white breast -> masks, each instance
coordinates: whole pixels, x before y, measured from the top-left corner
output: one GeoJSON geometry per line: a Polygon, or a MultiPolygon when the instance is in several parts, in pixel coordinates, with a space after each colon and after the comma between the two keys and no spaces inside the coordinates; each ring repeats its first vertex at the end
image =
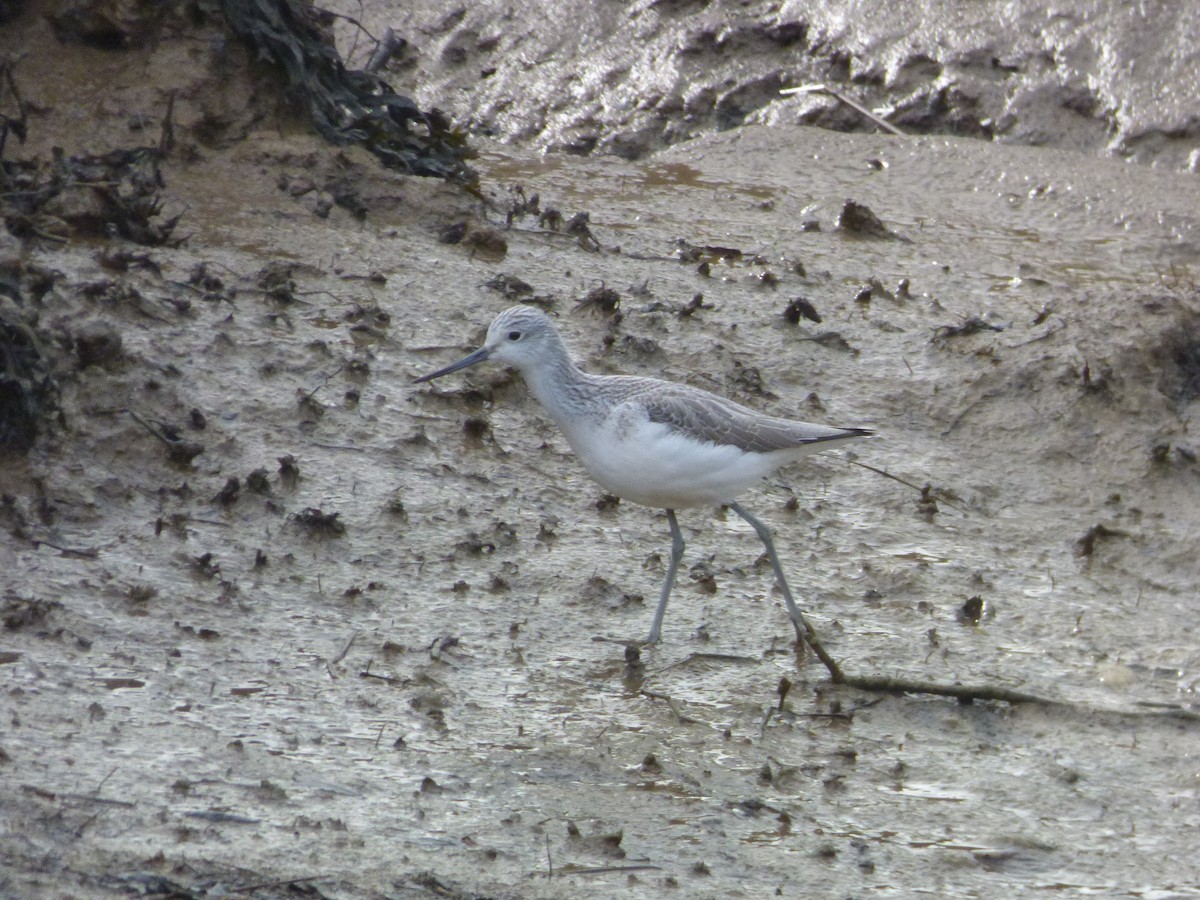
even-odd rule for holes
{"type": "Polygon", "coordinates": [[[618,407],[602,422],[575,422],[563,430],[573,449],[591,476],[608,491],[624,499],[652,507],[676,509],[725,503],[734,499],[769,473],[797,455],[786,450],[767,454],[749,453],[730,445],[720,445],[693,440],[663,424],[650,422],[636,407],[627,404],[618,407]]]}

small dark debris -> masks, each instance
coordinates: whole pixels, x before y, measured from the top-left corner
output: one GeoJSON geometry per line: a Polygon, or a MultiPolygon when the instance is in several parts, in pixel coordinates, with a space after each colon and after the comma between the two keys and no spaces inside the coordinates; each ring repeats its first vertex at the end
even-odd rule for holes
{"type": "Polygon", "coordinates": [[[581,248],[590,252],[598,252],[601,248],[599,242],[595,237],[590,228],[590,215],[586,212],[582,211],[577,213],[568,220],[565,227],[566,233],[576,237],[581,248]]]}
{"type": "Polygon", "coordinates": [[[711,310],[713,306],[704,302],[704,295],[701,293],[697,293],[675,314],[679,319],[690,318],[698,312],[702,310],[711,310]]]}
{"type": "Polygon", "coordinates": [[[960,623],[974,626],[978,625],[985,611],[985,603],[981,596],[975,595],[964,602],[957,613],[957,618],[960,623]]]}
{"type": "Polygon", "coordinates": [[[1156,356],[1164,357],[1162,365],[1165,375],[1162,389],[1165,395],[1180,405],[1191,404],[1200,394],[1200,324],[1193,320],[1172,332],[1157,350],[1156,356]]]}
{"type": "Polygon", "coordinates": [[[208,263],[200,262],[195,265],[189,274],[187,284],[200,289],[209,294],[220,294],[224,289],[224,283],[220,277],[210,272],[208,263]]]}
{"type": "Polygon", "coordinates": [[[621,300],[620,294],[615,290],[603,284],[589,291],[585,298],[577,303],[576,309],[582,309],[586,308],[600,311],[606,314],[612,314],[619,308],[621,300]]]}
{"type": "Polygon", "coordinates": [[[515,275],[501,273],[486,282],[484,286],[503,295],[506,299],[514,299],[533,294],[534,287],[515,275]]]}
{"type": "Polygon", "coordinates": [[[248,489],[257,494],[266,495],[271,494],[271,487],[266,468],[259,468],[252,471],[246,478],[246,485],[248,489]]]}
{"type": "Polygon", "coordinates": [[[789,324],[797,325],[802,318],[817,323],[821,322],[822,318],[812,303],[801,295],[790,301],[783,311],[783,316],[789,324]]]}
{"type": "Polygon", "coordinates": [[[0,311],[0,453],[8,452],[23,453],[31,448],[42,424],[57,407],[57,389],[41,349],[41,344],[34,331],[18,321],[15,315],[9,320],[7,312],[0,311]]]}
{"type": "Polygon", "coordinates": [[[364,381],[368,379],[370,374],[370,365],[367,360],[360,358],[354,358],[346,362],[344,369],[345,374],[350,378],[359,381],[364,381]]]}
{"type": "Polygon", "coordinates": [[[851,200],[846,200],[838,219],[837,226],[842,231],[860,236],[876,238],[889,238],[895,236],[869,207],[851,200]]]}
{"type": "Polygon", "coordinates": [[[197,442],[180,440],[167,440],[167,457],[173,463],[180,466],[190,466],[195,457],[204,452],[205,445],[197,442]]]}
{"type": "Polygon", "coordinates": [[[507,254],[508,246],[507,240],[500,230],[485,226],[486,227],[470,227],[461,240],[462,246],[470,248],[472,258],[478,256],[485,259],[500,260],[507,254]]]}
{"type": "Polygon", "coordinates": [[[492,440],[491,426],[488,420],[484,417],[473,416],[467,418],[463,424],[463,431],[469,445],[475,447],[481,447],[485,440],[492,440]]]}
{"type": "Polygon", "coordinates": [[[1003,328],[987,322],[977,316],[973,316],[958,325],[948,326],[939,326],[935,331],[933,341],[938,342],[953,338],[973,335],[982,331],[1003,332],[1003,328]]]}
{"type": "Polygon", "coordinates": [[[112,272],[125,273],[132,269],[143,269],[161,277],[162,273],[160,265],[149,254],[137,252],[123,248],[117,249],[106,247],[97,254],[97,260],[102,268],[112,272]]]}
{"type": "Polygon", "coordinates": [[[538,221],[539,227],[555,232],[560,231],[564,222],[564,218],[561,212],[557,208],[551,207],[547,207],[544,211],[540,213],[538,221]]]}
{"type": "Polygon", "coordinates": [[[256,277],[256,284],[268,298],[282,304],[289,305],[296,302],[296,285],[292,276],[297,268],[295,264],[281,261],[273,261],[259,271],[256,277]]]}
{"type": "Polygon", "coordinates": [[[264,568],[268,565],[268,555],[260,548],[255,551],[255,558],[253,566],[256,570],[264,568]]]}
{"type": "Polygon", "coordinates": [[[208,552],[196,557],[193,557],[191,563],[193,571],[202,578],[210,579],[216,576],[220,573],[220,565],[215,560],[214,553],[208,552]]]}
{"type": "Polygon", "coordinates": [[[1083,389],[1086,394],[1107,394],[1112,386],[1113,378],[1113,371],[1110,365],[1100,363],[1095,370],[1089,361],[1085,359],[1080,374],[1083,389]]]}
{"type": "Polygon", "coordinates": [[[151,585],[130,585],[126,591],[126,597],[131,603],[140,605],[148,602],[158,595],[158,589],[151,585]]]}
{"type": "Polygon", "coordinates": [[[195,430],[204,430],[207,424],[207,420],[202,411],[197,408],[193,408],[189,413],[188,420],[189,427],[195,430]]]}
{"type": "Polygon", "coordinates": [[[731,381],[737,389],[748,394],[774,399],[775,395],[766,388],[766,383],[762,376],[761,371],[757,366],[747,366],[735,361],[731,381]]]}
{"type": "Polygon", "coordinates": [[[615,509],[620,504],[620,498],[612,494],[603,494],[595,501],[594,505],[597,510],[602,512],[615,509]]]}
{"type": "Polygon", "coordinates": [[[864,286],[857,291],[853,299],[855,303],[864,306],[870,304],[874,292],[870,286],[864,286]]]}
{"type": "Polygon", "coordinates": [[[476,532],[471,532],[466,538],[460,541],[455,544],[455,549],[473,555],[482,555],[494,553],[496,549],[496,545],[489,541],[484,540],[476,532]]]}
{"type": "Polygon", "coordinates": [[[661,346],[651,338],[632,335],[624,335],[620,341],[621,349],[640,356],[649,357],[661,353],[661,346]]]}
{"type": "Polygon", "coordinates": [[[706,562],[699,562],[692,566],[689,572],[691,580],[702,593],[713,595],[717,594],[718,586],[712,566],[706,562]]]}
{"type": "Polygon", "coordinates": [[[925,518],[927,522],[932,522],[933,518],[939,511],[939,507],[936,499],[934,490],[931,485],[927,484],[922,487],[920,496],[917,502],[918,513],[925,518]]]}
{"type": "Polygon", "coordinates": [[[1094,553],[1098,541],[1109,538],[1118,537],[1127,537],[1126,533],[1101,524],[1095,524],[1089,530],[1075,542],[1077,555],[1084,557],[1091,557],[1094,553]]]}
{"type": "Polygon", "coordinates": [[[280,476],[283,487],[290,490],[295,488],[300,475],[300,471],[295,457],[289,454],[278,458],[280,476]]]}
{"type": "Polygon", "coordinates": [[[241,485],[240,481],[236,476],[232,476],[227,481],[223,488],[213,497],[213,502],[217,503],[222,506],[228,507],[236,503],[240,495],[241,485]]]}
{"type": "Polygon", "coordinates": [[[310,507],[290,517],[314,535],[324,537],[333,537],[342,535],[345,531],[345,525],[339,519],[339,512],[327,513],[318,508],[310,507]]]}
{"type": "Polygon", "coordinates": [[[741,249],[711,245],[694,245],[682,238],[676,240],[678,258],[685,263],[698,263],[702,261],[713,263],[724,261],[737,261],[742,259],[745,255],[741,249]]]}
{"type": "Polygon", "coordinates": [[[338,206],[346,210],[356,219],[361,221],[366,219],[369,210],[366,203],[355,189],[346,183],[338,183],[329,187],[334,203],[338,206]]]}
{"type": "Polygon", "coordinates": [[[327,219],[332,210],[334,204],[333,197],[323,193],[318,196],[313,204],[312,211],[313,215],[322,219],[327,219]]]}
{"type": "Polygon", "coordinates": [[[467,221],[460,221],[443,227],[439,233],[438,239],[440,243],[453,245],[461,242],[467,233],[468,225],[467,221]]]}
{"type": "Polygon", "coordinates": [[[302,424],[314,424],[324,417],[326,410],[315,398],[311,392],[303,392],[298,396],[297,403],[302,424]]]}
{"type": "Polygon", "coordinates": [[[122,337],[113,327],[104,322],[95,321],[82,324],[73,335],[74,349],[81,368],[85,368],[90,365],[105,365],[121,356],[123,345],[122,337]]]}
{"type": "Polygon", "coordinates": [[[526,196],[523,186],[515,185],[509,188],[510,197],[508,209],[506,211],[506,227],[511,227],[515,221],[528,215],[540,215],[540,196],[536,193],[526,196]]]}
{"type": "Polygon", "coordinates": [[[755,276],[758,283],[761,287],[777,288],[780,279],[773,273],[769,271],[765,271],[755,276]]]}
{"type": "Polygon", "coordinates": [[[9,631],[43,624],[51,612],[62,608],[62,604],[56,601],[48,601],[35,598],[21,597],[11,592],[7,592],[0,606],[0,620],[9,631]]]}

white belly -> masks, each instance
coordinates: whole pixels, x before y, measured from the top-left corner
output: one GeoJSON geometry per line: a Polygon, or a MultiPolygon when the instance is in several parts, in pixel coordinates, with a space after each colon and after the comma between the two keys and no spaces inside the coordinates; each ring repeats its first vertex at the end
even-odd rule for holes
{"type": "Polygon", "coordinates": [[[733,500],[779,466],[803,454],[792,451],[778,451],[766,454],[747,452],[732,446],[698,442],[687,438],[665,425],[645,421],[616,423],[610,419],[597,427],[577,426],[564,430],[569,443],[591,476],[608,491],[624,499],[651,507],[675,509],[720,504],[733,500]]]}

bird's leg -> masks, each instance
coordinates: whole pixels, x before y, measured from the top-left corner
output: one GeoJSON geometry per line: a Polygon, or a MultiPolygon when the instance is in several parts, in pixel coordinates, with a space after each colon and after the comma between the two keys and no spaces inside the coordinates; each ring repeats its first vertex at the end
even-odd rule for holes
{"type": "Polygon", "coordinates": [[[684,552],[684,541],[673,509],[667,509],[666,513],[672,534],[672,547],[671,556],[665,581],[663,585],[660,600],[653,621],[647,643],[654,644],[660,640],[662,624],[678,566],[684,552]]]}
{"type": "Polygon", "coordinates": [[[806,643],[828,669],[834,682],[842,682],[843,675],[837,663],[830,657],[821,644],[815,631],[805,618],[795,603],[776,552],[770,531],[761,521],[735,502],[727,502],[729,507],[752,526],[765,546],[768,556],[797,635],[797,641],[802,646],[806,643]]]}

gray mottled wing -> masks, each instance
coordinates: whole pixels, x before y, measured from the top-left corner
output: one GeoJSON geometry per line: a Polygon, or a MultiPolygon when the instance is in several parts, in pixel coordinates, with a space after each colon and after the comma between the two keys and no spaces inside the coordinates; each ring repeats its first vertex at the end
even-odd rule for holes
{"type": "Polygon", "coordinates": [[[654,391],[637,397],[638,403],[644,407],[650,421],[663,424],[679,432],[703,441],[734,446],[746,451],[761,453],[798,448],[811,444],[844,440],[872,433],[864,429],[843,429],[795,421],[763,415],[726,399],[696,389],[678,388],[670,391],[654,391]]]}

